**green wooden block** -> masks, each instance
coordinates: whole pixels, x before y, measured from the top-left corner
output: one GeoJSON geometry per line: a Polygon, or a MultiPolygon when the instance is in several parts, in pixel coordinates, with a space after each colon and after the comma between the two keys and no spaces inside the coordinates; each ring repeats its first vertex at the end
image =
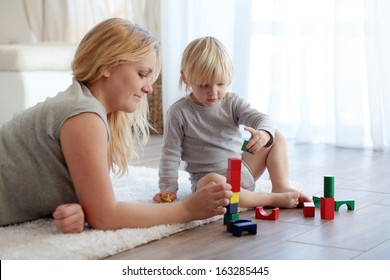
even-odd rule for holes
{"type": "Polygon", "coordinates": [[[247,149],[246,147],[249,141],[245,140],[244,141],[241,148],[242,151],[249,153],[253,155],[255,153],[248,150],[247,149]]]}
{"type": "Polygon", "coordinates": [[[324,197],[329,198],[334,198],[334,177],[332,176],[325,176],[324,179],[324,197]]]}
{"type": "Polygon", "coordinates": [[[225,214],[224,217],[224,225],[225,225],[229,222],[227,221],[234,220],[238,220],[239,218],[239,213],[234,213],[236,214],[225,214]]]}
{"type": "Polygon", "coordinates": [[[342,201],[335,201],[335,211],[338,211],[341,206],[345,204],[346,205],[347,205],[348,210],[354,210],[355,208],[355,201],[353,200],[344,200],[342,201]]]}
{"type": "Polygon", "coordinates": [[[313,196],[312,199],[315,206],[318,207],[320,206],[320,197],[313,196]]]}

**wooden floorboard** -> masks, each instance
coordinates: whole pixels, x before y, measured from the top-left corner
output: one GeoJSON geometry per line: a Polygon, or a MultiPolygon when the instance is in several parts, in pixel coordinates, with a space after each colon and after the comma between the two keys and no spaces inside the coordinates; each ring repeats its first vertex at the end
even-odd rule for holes
{"type": "MultiPolygon", "coordinates": [[[[390,259],[390,153],[358,149],[348,149],[319,144],[297,144],[293,141],[288,142],[290,169],[290,179],[300,182],[306,194],[321,196],[323,191],[323,176],[328,175],[335,176],[335,198],[339,200],[344,199],[355,199],[356,207],[354,211],[348,211],[344,205],[332,220],[321,220],[318,207],[314,218],[303,218],[302,209],[281,209],[279,221],[255,220],[254,211],[241,212],[239,217],[253,219],[258,225],[258,235],[247,235],[237,238],[226,232],[221,220],[167,237],[112,256],[107,259],[242,259],[297,260],[314,259],[326,260],[371,259],[390,259]]],[[[161,149],[161,137],[153,136],[146,147],[143,156],[133,164],[157,168],[161,149]]]]}

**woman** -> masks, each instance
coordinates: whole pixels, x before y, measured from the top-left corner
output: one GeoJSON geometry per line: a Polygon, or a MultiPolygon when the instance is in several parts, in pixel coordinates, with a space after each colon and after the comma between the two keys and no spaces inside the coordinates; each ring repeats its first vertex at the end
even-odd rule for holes
{"type": "Polygon", "coordinates": [[[11,121],[0,127],[0,226],[37,219],[54,213],[56,224],[65,232],[82,232],[84,222],[83,215],[90,226],[97,229],[115,229],[131,227],[146,227],[161,224],[181,223],[223,214],[232,194],[228,185],[211,183],[202,191],[182,202],[169,204],[136,204],[117,201],[115,197],[110,179],[110,170],[119,175],[126,174],[128,163],[133,153],[133,142],[145,143],[149,135],[147,95],[152,93],[152,85],[159,73],[160,67],[160,57],[159,44],[146,30],[123,19],[113,18],[99,23],[83,38],[76,52],[72,66],[74,78],[73,83],[67,90],[18,114],[11,121]]]}

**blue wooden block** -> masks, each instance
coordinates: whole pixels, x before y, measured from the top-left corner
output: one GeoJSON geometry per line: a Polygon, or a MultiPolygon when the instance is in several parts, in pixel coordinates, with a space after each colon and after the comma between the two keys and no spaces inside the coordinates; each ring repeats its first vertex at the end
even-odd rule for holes
{"type": "Polygon", "coordinates": [[[226,214],[234,214],[238,213],[238,203],[232,203],[234,204],[230,204],[226,206],[227,211],[226,214]]]}
{"type": "Polygon", "coordinates": [[[257,224],[253,222],[249,221],[250,222],[243,220],[237,220],[230,223],[230,232],[234,235],[232,236],[241,237],[243,232],[245,231],[249,233],[249,234],[256,235],[257,233],[257,224]]]}
{"type": "Polygon", "coordinates": [[[231,233],[231,230],[232,224],[237,223],[252,222],[251,220],[247,219],[239,219],[235,220],[230,220],[226,223],[227,227],[227,231],[231,233]]]}

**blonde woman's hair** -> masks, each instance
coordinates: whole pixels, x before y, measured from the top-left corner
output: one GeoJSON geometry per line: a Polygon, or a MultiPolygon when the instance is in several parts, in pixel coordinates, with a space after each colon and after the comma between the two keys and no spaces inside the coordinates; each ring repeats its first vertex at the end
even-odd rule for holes
{"type": "MultiPolygon", "coordinates": [[[[73,76],[79,81],[87,85],[100,79],[106,71],[110,72],[121,63],[125,63],[131,61],[139,61],[154,51],[157,57],[157,63],[155,72],[153,73],[152,82],[155,82],[159,74],[161,66],[160,57],[160,49],[158,41],[147,31],[139,26],[127,20],[119,18],[111,18],[100,23],[87,33],[80,43],[76,52],[72,65],[73,76]]],[[[147,98],[145,94],[135,112],[131,113],[116,111],[107,115],[110,132],[110,136],[108,154],[108,160],[112,171],[117,175],[121,176],[126,174],[128,169],[128,165],[133,155],[135,144],[145,144],[149,136],[149,130],[151,127],[149,123],[149,112],[147,98]]]]}
{"type": "Polygon", "coordinates": [[[203,37],[194,40],[188,44],[182,55],[181,68],[181,74],[179,81],[179,88],[187,93],[191,92],[190,84],[196,84],[198,85],[213,82],[224,82],[228,85],[232,82],[234,69],[233,68],[233,64],[228,52],[222,43],[214,37],[203,37]]]}

